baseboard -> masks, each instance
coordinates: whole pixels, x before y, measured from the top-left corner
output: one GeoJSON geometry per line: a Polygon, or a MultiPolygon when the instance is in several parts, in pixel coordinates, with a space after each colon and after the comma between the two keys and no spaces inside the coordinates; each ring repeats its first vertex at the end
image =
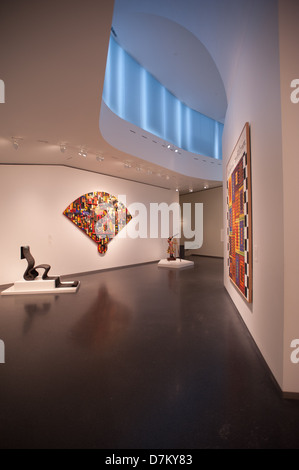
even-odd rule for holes
{"type": "Polygon", "coordinates": [[[224,257],[218,256],[208,255],[204,255],[193,253],[195,254],[189,255],[192,256],[202,257],[209,258],[220,259],[224,259],[224,257]]]}
{"type": "Polygon", "coordinates": [[[299,393],[291,392],[282,392],[282,395],[284,399],[291,400],[299,400],[299,393]]]}
{"type": "Polygon", "coordinates": [[[90,275],[103,273],[106,272],[118,270],[131,268],[148,265],[157,263],[161,260],[159,259],[156,260],[147,262],[139,263],[128,265],[120,266],[116,267],[106,268],[98,270],[88,271],[69,274],[61,275],[62,278],[80,276],[90,275]]]}
{"type": "Polygon", "coordinates": [[[10,284],[0,285],[0,290],[2,290],[0,291],[5,290],[9,288],[14,284],[12,283],[8,283],[10,284]]]}

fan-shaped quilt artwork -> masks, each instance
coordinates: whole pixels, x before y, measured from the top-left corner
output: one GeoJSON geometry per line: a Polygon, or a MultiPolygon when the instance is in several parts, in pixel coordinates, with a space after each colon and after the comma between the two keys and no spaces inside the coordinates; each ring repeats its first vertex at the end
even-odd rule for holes
{"type": "Polygon", "coordinates": [[[80,197],[70,204],[65,210],[63,214],[92,239],[98,246],[98,250],[100,254],[106,254],[108,245],[113,238],[131,221],[132,217],[124,204],[119,201],[116,197],[105,192],[91,192],[80,197]]]}

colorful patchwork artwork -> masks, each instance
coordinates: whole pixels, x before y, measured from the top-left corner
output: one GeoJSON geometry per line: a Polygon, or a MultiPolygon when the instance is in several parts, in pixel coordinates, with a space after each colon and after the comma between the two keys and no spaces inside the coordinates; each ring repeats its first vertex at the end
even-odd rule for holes
{"type": "Polygon", "coordinates": [[[80,197],[70,204],[65,210],[63,214],[87,235],[98,245],[98,253],[105,254],[111,241],[130,221],[132,217],[123,203],[122,203],[115,197],[105,192],[91,192],[80,197]]]}
{"type": "Polygon", "coordinates": [[[248,302],[252,302],[252,269],[251,228],[251,186],[250,163],[249,130],[249,124],[247,123],[244,128],[228,164],[227,171],[227,211],[228,233],[228,247],[229,257],[228,262],[230,279],[239,290],[248,302]]]}

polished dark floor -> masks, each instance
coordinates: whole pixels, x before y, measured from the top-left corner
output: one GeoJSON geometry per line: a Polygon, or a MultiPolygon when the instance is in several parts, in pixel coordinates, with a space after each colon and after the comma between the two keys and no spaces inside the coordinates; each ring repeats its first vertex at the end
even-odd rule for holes
{"type": "Polygon", "coordinates": [[[195,268],[179,272],[159,268],[155,264],[75,277],[81,281],[81,287],[77,295],[0,297],[0,337],[6,345],[6,365],[0,365],[0,448],[31,448],[148,449],[299,448],[299,402],[282,399],[224,288],[222,278],[223,260],[195,257],[195,268]]]}

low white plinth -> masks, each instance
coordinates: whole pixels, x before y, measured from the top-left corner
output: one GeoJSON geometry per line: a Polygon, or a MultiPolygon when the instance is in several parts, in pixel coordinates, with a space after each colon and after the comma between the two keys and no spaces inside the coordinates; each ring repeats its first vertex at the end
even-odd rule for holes
{"type": "Polygon", "coordinates": [[[45,294],[52,293],[56,294],[69,293],[76,293],[79,288],[80,282],[77,287],[67,287],[67,285],[72,286],[73,282],[64,282],[65,287],[55,288],[55,280],[43,280],[39,278],[33,281],[23,281],[25,280],[16,281],[13,286],[0,293],[4,296],[13,295],[38,294],[45,294]]]}
{"type": "Polygon", "coordinates": [[[185,269],[194,267],[194,262],[183,259],[177,259],[174,261],[168,261],[167,259],[163,259],[158,263],[158,267],[166,268],[171,269],[185,269]]]}

